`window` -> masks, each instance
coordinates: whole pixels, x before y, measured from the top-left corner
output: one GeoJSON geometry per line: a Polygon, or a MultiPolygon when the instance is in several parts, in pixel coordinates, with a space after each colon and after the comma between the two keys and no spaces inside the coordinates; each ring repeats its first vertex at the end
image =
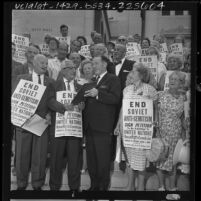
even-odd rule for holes
{"type": "Polygon", "coordinates": [[[170,11],[162,11],[162,16],[166,16],[170,15],[170,11]]]}

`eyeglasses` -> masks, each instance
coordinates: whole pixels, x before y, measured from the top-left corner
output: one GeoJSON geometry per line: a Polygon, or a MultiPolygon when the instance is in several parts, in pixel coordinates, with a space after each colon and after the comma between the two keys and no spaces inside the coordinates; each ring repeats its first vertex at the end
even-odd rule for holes
{"type": "Polygon", "coordinates": [[[124,42],[127,40],[125,39],[118,39],[118,41],[119,41],[122,42],[120,41],[124,42]]]}

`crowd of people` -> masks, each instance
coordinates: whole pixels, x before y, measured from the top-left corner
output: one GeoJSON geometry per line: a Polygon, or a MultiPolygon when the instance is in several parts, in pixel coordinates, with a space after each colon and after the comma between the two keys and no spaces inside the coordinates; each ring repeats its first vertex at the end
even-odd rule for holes
{"type": "MultiPolygon", "coordinates": [[[[160,60],[161,43],[166,43],[169,49],[169,43],[163,35],[155,35],[152,39],[142,38],[137,34],[133,36],[119,36],[116,41],[103,42],[102,34],[92,31],[90,45],[84,35],[70,41],[70,46],[65,42],[61,42],[51,35],[47,35],[43,38],[49,49],[48,54],[43,54],[37,44],[30,43],[25,54],[27,62],[22,64],[12,60],[12,90],[13,92],[21,79],[27,80],[45,85],[46,89],[35,113],[47,121],[49,125],[41,136],[37,136],[13,124],[13,137],[16,143],[14,155],[15,159],[13,174],[16,174],[17,182],[17,190],[23,190],[27,189],[29,172],[31,172],[33,190],[42,190],[45,180],[48,167],[50,171],[49,185],[51,190],[60,190],[62,183],[62,175],[67,165],[67,173],[69,189],[76,192],[80,191],[81,179],[81,174],[87,170],[92,184],[88,191],[109,191],[111,180],[110,175],[116,155],[117,143],[117,138],[124,139],[122,101],[133,94],[153,100],[154,110],[154,127],[153,138],[162,138],[168,148],[168,152],[165,159],[151,162],[146,158],[146,149],[141,149],[126,147],[121,143],[122,148],[121,159],[119,164],[120,170],[124,172],[126,168],[132,168],[134,181],[137,177],[137,185],[134,190],[145,191],[145,172],[150,165],[155,167],[159,182],[159,191],[168,190],[177,190],[176,179],[178,167],[182,168],[182,164],[173,164],[173,158],[174,150],[179,139],[185,140],[190,138],[189,132],[190,120],[190,111],[185,109],[185,105],[190,103],[189,99],[190,95],[190,48],[185,46],[185,39],[181,36],[176,36],[173,43],[182,43],[184,51],[182,57],[167,51],[167,57],[165,61],[160,60]],[[70,136],[60,137],[55,137],[55,125],[56,113],[63,113],[77,109],[82,113],[83,127],[83,138],[70,136]],[[157,55],[157,80],[146,65],[126,58],[127,46],[130,41],[139,44],[142,49],[146,49],[146,55],[157,55]],[[56,100],[56,92],[65,90],[77,92],[85,89],[83,101],[77,104],[62,104],[56,100]],[[90,59],[80,54],[81,46],[89,45],[90,59]],[[169,77],[169,87],[165,89],[165,82],[168,71],[172,71],[169,77]],[[170,185],[166,187],[164,179],[165,175],[169,177],[170,185]]],[[[60,30],[62,37],[68,36],[68,25],[61,25],[60,30]]],[[[12,56],[14,57],[16,45],[12,42],[12,56]]],[[[189,175],[189,170],[183,172],[189,175]]]]}

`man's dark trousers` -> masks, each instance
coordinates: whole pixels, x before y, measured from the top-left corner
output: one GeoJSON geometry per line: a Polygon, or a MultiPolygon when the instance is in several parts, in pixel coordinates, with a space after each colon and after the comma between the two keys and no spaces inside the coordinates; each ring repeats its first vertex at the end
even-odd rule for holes
{"type": "Polygon", "coordinates": [[[67,151],[66,155],[67,157],[67,165],[68,183],[70,190],[79,190],[81,177],[81,167],[80,162],[81,164],[82,149],[81,142],[81,138],[73,137],[68,136],[70,137],[63,137],[53,138],[51,144],[51,150],[50,171],[50,180],[49,184],[51,190],[59,190],[62,184],[63,170],[63,161],[64,157],[63,156],[65,151],[67,151]]]}
{"type": "Polygon", "coordinates": [[[110,168],[111,148],[111,134],[93,130],[89,127],[88,128],[86,132],[86,145],[87,161],[87,165],[89,174],[91,181],[91,189],[108,190],[110,182],[110,168]]]}

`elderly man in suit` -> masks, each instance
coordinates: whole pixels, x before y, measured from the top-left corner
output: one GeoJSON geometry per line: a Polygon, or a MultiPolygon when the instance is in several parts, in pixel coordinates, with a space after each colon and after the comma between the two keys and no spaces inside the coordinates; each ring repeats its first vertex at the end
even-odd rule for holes
{"type": "Polygon", "coordinates": [[[107,59],[103,56],[93,57],[93,65],[97,78],[97,82],[96,87],[89,90],[85,91],[85,95],[86,99],[84,113],[84,126],[86,133],[86,145],[87,159],[87,163],[89,174],[91,180],[91,184],[90,191],[106,191],[109,189],[110,179],[110,173],[111,139],[111,134],[113,129],[115,117],[116,106],[120,100],[121,89],[120,82],[117,76],[111,74],[107,72],[107,59]]]}
{"type": "MultiPolygon", "coordinates": [[[[81,164],[82,150],[81,142],[82,138],[71,136],[55,137],[55,126],[56,114],[53,114],[52,121],[51,132],[52,136],[51,147],[50,180],[49,182],[50,190],[59,190],[62,184],[62,179],[63,171],[62,173],[63,164],[62,160],[65,153],[67,157],[68,169],[68,182],[70,190],[75,192],[79,191],[80,185],[81,164]]],[[[63,61],[61,67],[62,67],[61,74],[62,76],[57,80],[55,84],[55,88],[56,92],[60,91],[64,91],[68,90],[74,93],[78,92],[81,87],[75,79],[76,73],[76,69],[75,64],[71,61],[63,61]]],[[[77,106],[80,111],[83,108],[82,104],[76,106],[69,105],[71,104],[65,106],[70,110],[74,110],[77,106]]]]}
{"type": "MultiPolygon", "coordinates": [[[[25,190],[28,184],[28,179],[30,167],[31,165],[32,182],[32,186],[34,190],[41,190],[41,188],[44,184],[45,180],[45,167],[47,155],[48,137],[48,132],[47,134],[48,129],[46,129],[40,137],[34,134],[19,127],[16,127],[16,162],[17,182],[17,186],[18,186],[17,190],[25,190]]],[[[44,93],[36,110],[35,114],[39,115],[41,118],[45,119],[50,109],[55,110],[58,112],[63,113],[65,112],[66,108],[64,105],[56,101],[55,98],[54,81],[46,76],[45,73],[47,69],[47,62],[48,64],[47,58],[43,55],[39,54],[34,57],[33,62],[33,69],[32,74],[26,74],[18,76],[15,86],[18,84],[21,79],[32,81],[33,83],[37,83],[46,86],[45,92],[44,93]]]]}

